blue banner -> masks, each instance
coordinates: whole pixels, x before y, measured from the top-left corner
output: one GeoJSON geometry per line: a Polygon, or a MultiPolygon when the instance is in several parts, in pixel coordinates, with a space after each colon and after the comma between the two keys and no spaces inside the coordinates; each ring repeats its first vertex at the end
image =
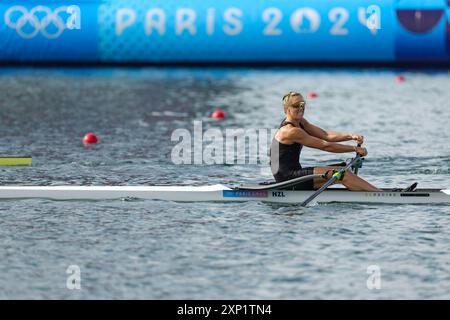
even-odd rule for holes
{"type": "Polygon", "coordinates": [[[5,0],[0,3],[0,61],[47,61],[132,62],[182,62],[321,62],[396,62],[413,61],[450,62],[450,6],[447,0],[289,0],[263,0],[259,1],[225,0],[135,0],[17,1],[5,0]]]}

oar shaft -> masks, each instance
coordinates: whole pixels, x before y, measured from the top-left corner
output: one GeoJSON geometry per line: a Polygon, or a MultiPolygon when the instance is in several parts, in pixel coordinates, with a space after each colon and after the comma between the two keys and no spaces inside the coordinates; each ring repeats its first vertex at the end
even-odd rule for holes
{"type": "Polygon", "coordinates": [[[324,175],[318,174],[313,174],[311,175],[310,175],[299,177],[289,180],[281,182],[263,185],[249,185],[251,186],[246,185],[242,185],[237,188],[237,189],[248,190],[272,190],[270,189],[279,190],[283,190],[289,188],[294,187],[300,183],[308,181],[313,179],[322,177],[324,175]]]}
{"type": "Polygon", "coordinates": [[[304,207],[305,207],[321,193],[327,188],[335,182],[341,175],[345,173],[345,171],[349,169],[356,161],[360,159],[359,155],[356,156],[356,157],[349,162],[345,168],[338,170],[337,174],[335,173],[331,179],[327,181],[324,185],[309,197],[300,205],[304,207]]]}

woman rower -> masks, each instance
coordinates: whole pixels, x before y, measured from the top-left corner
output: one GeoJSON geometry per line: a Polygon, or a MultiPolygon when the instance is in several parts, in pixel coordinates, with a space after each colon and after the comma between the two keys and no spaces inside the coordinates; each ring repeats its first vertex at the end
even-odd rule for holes
{"type": "MultiPolygon", "coordinates": [[[[300,154],[303,146],[314,148],[333,153],[341,153],[356,152],[362,156],[366,156],[367,152],[366,148],[353,146],[337,143],[338,142],[354,140],[359,144],[364,143],[364,136],[357,134],[341,133],[330,131],[326,131],[310,123],[303,117],[305,109],[306,103],[302,95],[296,92],[291,92],[282,97],[284,112],[286,116],[275,135],[271,145],[271,170],[277,182],[281,182],[303,176],[315,174],[322,175],[326,173],[326,178],[315,178],[299,184],[295,189],[300,190],[315,190],[320,188],[332,175],[333,170],[340,168],[336,166],[312,167],[302,168],[300,161],[300,154]]],[[[342,180],[337,182],[342,184],[352,191],[382,191],[361,178],[349,170],[347,170],[342,180]]]]}

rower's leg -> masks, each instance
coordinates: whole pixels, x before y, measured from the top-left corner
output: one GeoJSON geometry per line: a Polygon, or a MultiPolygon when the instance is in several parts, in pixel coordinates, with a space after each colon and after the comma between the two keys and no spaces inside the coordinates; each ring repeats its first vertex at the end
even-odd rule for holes
{"type": "MultiPolygon", "coordinates": [[[[364,191],[381,192],[382,190],[377,188],[355,174],[349,170],[347,170],[342,181],[336,182],[342,184],[350,190],[353,191],[364,191]]],[[[314,174],[323,174],[330,170],[329,177],[331,177],[331,171],[334,169],[339,169],[339,167],[314,167],[314,174]]],[[[327,180],[321,178],[317,178],[319,179],[314,179],[314,185],[315,189],[319,189],[327,180]]]]}

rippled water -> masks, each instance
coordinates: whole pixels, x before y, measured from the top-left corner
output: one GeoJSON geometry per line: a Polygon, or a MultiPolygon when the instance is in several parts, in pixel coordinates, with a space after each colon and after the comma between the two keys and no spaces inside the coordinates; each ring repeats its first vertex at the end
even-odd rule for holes
{"type": "MultiPolygon", "coordinates": [[[[361,298],[366,299],[450,298],[450,206],[406,205],[402,206],[338,204],[318,205],[307,208],[259,203],[180,203],[157,201],[88,201],[8,200],[0,202],[0,298],[32,298],[96,299],[113,298],[156,299],[291,299],[361,298]],[[68,290],[66,270],[72,264],[81,268],[81,290],[68,290]],[[367,267],[377,265],[381,271],[381,290],[369,290],[367,267]]],[[[320,97],[308,102],[305,118],[327,129],[364,133],[369,154],[361,175],[380,187],[402,187],[419,180],[419,187],[450,187],[450,107],[450,77],[447,71],[404,71],[407,82],[397,83],[394,78],[398,70],[234,69],[0,69],[0,154],[31,154],[34,166],[28,168],[0,167],[1,183],[11,185],[80,185],[203,184],[252,182],[272,179],[265,165],[174,165],[171,160],[173,130],[180,128],[192,129],[194,120],[203,120],[203,128],[275,128],[282,118],[280,97],[289,90],[316,91],[320,97]],[[102,143],[86,149],[81,143],[82,136],[89,131],[97,133],[102,143]],[[218,106],[228,113],[224,122],[211,121],[208,116],[218,106]]],[[[329,163],[346,157],[305,149],[301,161],[307,165],[329,163]]]]}

